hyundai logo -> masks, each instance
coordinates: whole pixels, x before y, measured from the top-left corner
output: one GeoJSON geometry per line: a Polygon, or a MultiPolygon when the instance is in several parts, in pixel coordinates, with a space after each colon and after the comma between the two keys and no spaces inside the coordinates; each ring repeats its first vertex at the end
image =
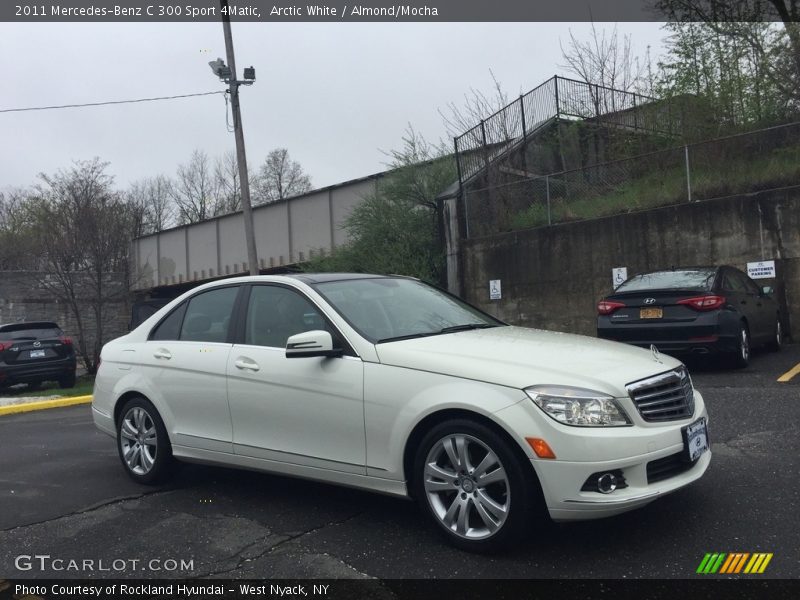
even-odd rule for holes
{"type": "Polygon", "coordinates": [[[32,343],[34,347],[40,347],[42,342],[36,341],[32,343]]]}
{"type": "Polygon", "coordinates": [[[653,304],[657,301],[656,300],[655,298],[645,298],[643,302],[645,303],[643,304],[649,304],[647,305],[653,304]]]}

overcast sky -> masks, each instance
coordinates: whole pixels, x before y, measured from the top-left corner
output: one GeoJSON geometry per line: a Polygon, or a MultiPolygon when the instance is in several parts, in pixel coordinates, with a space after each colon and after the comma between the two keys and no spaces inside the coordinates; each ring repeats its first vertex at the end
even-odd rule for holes
{"type": "MultiPolygon", "coordinates": [[[[451,102],[459,103],[471,88],[491,92],[490,68],[512,98],[563,70],[559,40],[566,42],[570,28],[578,37],[589,37],[588,23],[463,23],[441,24],[399,23],[233,23],[233,32],[238,70],[253,64],[258,82],[242,91],[243,120],[249,165],[254,169],[274,147],[286,147],[310,174],[315,188],[382,171],[387,157],[380,151],[399,147],[408,123],[432,141],[446,136],[438,111],[451,102]]],[[[224,89],[206,63],[225,54],[221,23],[124,24],[120,23],[1,24],[0,29],[0,60],[3,82],[0,92],[0,109],[195,93],[224,89]]],[[[200,148],[214,156],[234,147],[233,135],[226,131],[224,99],[219,95],[196,98],[116,106],[0,114],[0,188],[31,185],[39,172],[52,173],[78,159],[100,158],[111,163],[110,170],[121,187],[136,179],[161,173],[173,175],[179,163],[187,161],[193,149],[200,148]]],[[[642,55],[649,44],[653,55],[660,53],[663,34],[659,23],[620,23],[619,33],[631,33],[634,47],[642,55]]]]}

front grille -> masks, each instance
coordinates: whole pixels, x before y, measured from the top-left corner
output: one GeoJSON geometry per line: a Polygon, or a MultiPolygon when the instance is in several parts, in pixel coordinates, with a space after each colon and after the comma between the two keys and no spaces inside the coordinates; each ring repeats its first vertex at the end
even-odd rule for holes
{"type": "Polygon", "coordinates": [[[650,422],[674,421],[691,417],[694,411],[694,393],[689,375],[685,367],[682,366],[674,370],[632,383],[626,386],[628,392],[643,419],[650,422]]]}
{"type": "Polygon", "coordinates": [[[684,458],[683,451],[654,461],[650,461],[647,465],[647,478],[648,484],[650,484],[671,478],[691,469],[696,463],[687,462],[684,458]]]}

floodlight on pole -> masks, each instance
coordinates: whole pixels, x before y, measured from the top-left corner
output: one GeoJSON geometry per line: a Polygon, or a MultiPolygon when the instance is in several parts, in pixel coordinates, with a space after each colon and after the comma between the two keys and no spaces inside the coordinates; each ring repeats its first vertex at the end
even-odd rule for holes
{"type": "Polygon", "coordinates": [[[225,65],[224,59],[218,58],[217,59],[208,63],[213,73],[220,79],[229,84],[231,77],[231,69],[225,65]]]}

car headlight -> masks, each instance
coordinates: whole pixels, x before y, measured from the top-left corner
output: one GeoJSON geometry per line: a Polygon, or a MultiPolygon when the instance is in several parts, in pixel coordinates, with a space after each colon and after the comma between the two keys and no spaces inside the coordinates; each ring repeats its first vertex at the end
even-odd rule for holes
{"type": "Polygon", "coordinates": [[[624,426],[632,424],[624,411],[613,397],[603,393],[591,390],[567,386],[538,385],[524,389],[527,394],[548,416],[561,423],[576,426],[624,426]]]}

